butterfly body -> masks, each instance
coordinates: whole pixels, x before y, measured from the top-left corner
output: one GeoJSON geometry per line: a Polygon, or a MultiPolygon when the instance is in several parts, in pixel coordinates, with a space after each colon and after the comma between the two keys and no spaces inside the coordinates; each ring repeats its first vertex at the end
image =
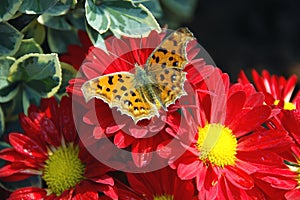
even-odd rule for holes
{"type": "Polygon", "coordinates": [[[143,119],[149,119],[155,116],[159,116],[158,110],[162,108],[167,111],[168,106],[174,103],[177,99],[186,94],[184,87],[184,83],[186,79],[186,73],[182,71],[187,63],[186,52],[186,46],[187,42],[193,39],[192,34],[185,28],[176,31],[165,39],[153,52],[149,57],[144,67],[137,64],[134,65],[134,73],[128,72],[117,72],[97,77],[84,83],[82,87],[82,91],[86,100],[87,101],[94,97],[102,100],[108,104],[111,108],[116,107],[121,113],[129,116],[133,119],[135,123],[143,119]]]}
{"type": "Polygon", "coordinates": [[[161,107],[163,107],[166,111],[166,107],[162,102],[160,95],[161,91],[160,92],[159,87],[157,82],[154,78],[154,76],[145,70],[140,66],[136,65],[135,68],[135,72],[134,87],[141,93],[143,98],[145,99],[150,103],[155,104],[158,109],[161,107]]]}

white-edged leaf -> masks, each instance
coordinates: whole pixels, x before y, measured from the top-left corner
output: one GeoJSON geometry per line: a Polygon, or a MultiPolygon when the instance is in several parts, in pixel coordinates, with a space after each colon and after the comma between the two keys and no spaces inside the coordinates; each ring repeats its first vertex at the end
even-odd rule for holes
{"type": "Polygon", "coordinates": [[[23,39],[23,34],[19,32],[19,31],[9,24],[5,22],[1,22],[3,23],[0,23],[0,57],[3,56],[10,56],[14,55],[17,51],[21,43],[22,37],[23,39]]]}
{"type": "Polygon", "coordinates": [[[4,21],[8,21],[10,19],[15,15],[22,3],[22,0],[1,0],[0,7],[0,22],[4,21]]]}
{"type": "Polygon", "coordinates": [[[109,13],[107,13],[103,11],[103,7],[101,5],[97,5],[91,0],[86,0],[85,7],[86,19],[88,23],[90,26],[101,34],[106,32],[109,29],[111,21],[110,20],[109,13]]]}

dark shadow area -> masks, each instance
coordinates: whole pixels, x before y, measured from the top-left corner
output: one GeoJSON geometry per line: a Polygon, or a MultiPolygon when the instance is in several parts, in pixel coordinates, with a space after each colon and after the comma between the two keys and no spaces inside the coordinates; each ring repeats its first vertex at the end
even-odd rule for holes
{"type": "Polygon", "coordinates": [[[272,73],[288,76],[292,73],[297,73],[299,78],[300,72],[300,2],[291,0],[286,1],[274,0],[267,0],[263,1],[255,0],[249,0],[243,1],[233,0],[227,1],[216,0],[212,1],[199,1],[195,13],[194,17],[191,22],[186,24],[197,37],[199,42],[208,52],[214,60],[218,67],[229,73],[234,82],[241,68],[248,72],[253,68],[258,70],[267,69],[272,73]]]}

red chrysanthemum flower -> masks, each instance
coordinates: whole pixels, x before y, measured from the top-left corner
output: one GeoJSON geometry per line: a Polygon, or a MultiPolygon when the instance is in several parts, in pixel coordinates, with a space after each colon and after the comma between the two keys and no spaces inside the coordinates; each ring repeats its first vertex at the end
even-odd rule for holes
{"type": "Polygon", "coordinates": [[[182,180],[177,176],[176,171],[168,167],[166,167],[159,170],[151,172],[145,173],[137,173],[133,174],[131,173],[126,174],[128,180],[129,186],[121,183],[118,184],[119,198],[123,200],[127,199],[134,200],[181,200],[186,199],[188,200],[197,199],[197,195],[193,181],[189,180],[186,181],[182,180]]]}
{"type": "MultiPolygon", "coordinates": [[[[169,127],[174,124],[172,115],[180,115],[176,112],[180,106],[176,103],[170,106],[167,113],[161,115],[162,118],[154,117],[150,120],[145,120],[141,121],[136,125],[130,117],[118,113],[115,108],[111,109],[107,104],[101,100],[97,99],[86,104],[83,100],[81,88],[86,81],[99,76],[116,72],[132,71],[137,63],[140,66],[144,66],[149,56],[152,52],[161,42],[165,35],[165,33],[158,34],[156,31],[152,31],[147,38],[130,38],[124,37],[121,39],[111,37],[105,40],[107,51],[97,48],[93,49],[86,58],[81,68],[82,77],[79,77],[70,81],[70,85],[66,90],[76,96],[74,99],[81,101],[87,112],[83,115],[83,121],[89,125],[94,126],[93,134],[94,138],[99,139],[110,136],[114,136],[113,140],[115,145],[120,148],[130,148],[135,164],[140,167],[148,165],[151,160],[152,154],[148,152],[154,152],[156,148],[163,140],[173,138],[162,129],[169,127]]],[[[192,61],[185,68],[187,75],[187,81],[193,86],[197,85],[202,79],[202,77],[210,73],[212,66],[205,66],[204,60],[196,57],[200,49],[195,47],[197,41],[191,41],[187,47],[187,53],[188,59],[192,61]]],[[[90,138],[88,135],[82,138],[90,138]]],[[[183,99],[188,97],[181,97],[183,99]]],[[[181,101],[187,101],[186,99],[181,101]]]]}
{"type": "Polygon", "coordinates": [[[211,76],[203,81],[203,85],[198,92],[199,102],[198,109],[185,111],[185,117],[189,126],[189,132],[179,131],[179,135],[181,147],[188,150],[178,159],[173,161],[172,156],[179,150],[180,145],[174,144],[173,148],[159,147],[161,156],[165,157],[169,157],[170,166],[177,169],[178,176],[184,180],[196,179],[196,183],[199,194],[199,199],[248,199],[253,198],[262,199],[264,195],[256,184],[253,179],[252,174],[262,169],[271,168],[280,168],[284,167],[283,160],[277,153],[288,149],[292,143],[285,131],[275,130],[267,130],[261,126],[271,115],[271,109],[268,105],[263,105],[264,97],[262,93],[258,93],[251,84],[234,84],[229,87],[229,80],[228,76],[215,69],[211,76]],[[204,92],[206,90],[211,92],[204,92]]]}
{"type": "Polygon", "coordinates": [[[40,175],[44,182],[44,186],[40,188],[27,187],[16,190],[10,195],[9,199],[100,199],[117,199],[113,178],[106,174],[112,170],[95,159],[89,153],[81,144],[74,125],[71,106],[72,100],[68,97],[63,97],[59,105],[54,98],[48,99],[43,99],[39,108],[33,105],[29,107],[28,116],[20,113],[20,120],[24,133],[9,133],[9,141],[12,147],[0,151],[0,158],[7,161],[5,165],[0,170],[0,178],[4,181],[18,181],[33,176],[40,175]]]}
{"type": "MultiPolygon", "coordinates": [[[[255,87],[256,85],[257,90],[263,92],[265,96],[265,102],[269,105],[273,105],[282,107],[287,110],[291,110],[295,109],[295,100],[299,95],[300,97],[300,92],[298,92],[293,100],[291,99],[294,89],[296,85],[297,79],[296,75],[292,75],[289,79],[285,79],[283,76],[271,75],[270,74],[267,70],[263,70],[261,77],[256,70],[253,70],[252,73],[253,80],[255,87]]],[[[243,71],[242,70],[239,76],[239,82],[242,83],[249,83],[248,79],[243,71]]]]}
{"type": "MultiPolygon", "coordinates": [[[[295,101],[296,108],[291,110],[282,110],[280,114],[278,115],[277,119],[277,123],[274,123],[274,119],[271,123],[270,121],[271,127],[275,129],[279,129],[286,130],[295,143],[291,148],[291,151],[284,152],[285,162],[289,169],[289,171],[286,170],[278,172],[279,176],[285,176],[285,183],[289,182],[291,186],[290,191],[286,192],[285,197],[286,199],[291,200],[298,199],[300,196],[300,96],[295,101]]],[[[276,183],[276,178],[270,181],[276,183]]]]}

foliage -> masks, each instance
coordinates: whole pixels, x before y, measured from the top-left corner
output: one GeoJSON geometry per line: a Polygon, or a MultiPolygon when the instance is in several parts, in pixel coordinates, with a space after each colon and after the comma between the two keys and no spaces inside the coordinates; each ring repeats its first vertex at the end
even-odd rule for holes
{"type": "MultiPolygon", "coordinates": [[[[9,131],[16,131],[20,126],[18,123],[18,114],[22,112],[26,113],[30,104],[39,105],[40,99],[52,96],[60,98],[65,94],[65,89],[70,79],[76,76],[76,70],[71,66],[65,63],[59,62],[59,55],[66,52],[69,44],[80,44],[78,36],[78,30],[82,30],[86,31],[94,45],[100,47],[105,48],[104,39],[105,36],[112,34],[118,37],[122,36],[139,37],[148,33],[152,30],[161,31],[159,23],[163,26],[166,22],[171,25],[177,26],[184,20],[188,20],[192,14],[196,0],[189,0],[190,4],[185,1],[179,0],[172,2],[167,0],[57,0],[2,0],[0,6],[0,136],[9,131]],[[183,12],[177,12],[178,8],[183,9],[183,12]]],[[[2,186],[10,190],[30,183],[36,180],[32,179],[25,183],[7,184],[2,186]]],[[[0,145],[5,146],[8,144],[4,143],[0,145]]]]}

